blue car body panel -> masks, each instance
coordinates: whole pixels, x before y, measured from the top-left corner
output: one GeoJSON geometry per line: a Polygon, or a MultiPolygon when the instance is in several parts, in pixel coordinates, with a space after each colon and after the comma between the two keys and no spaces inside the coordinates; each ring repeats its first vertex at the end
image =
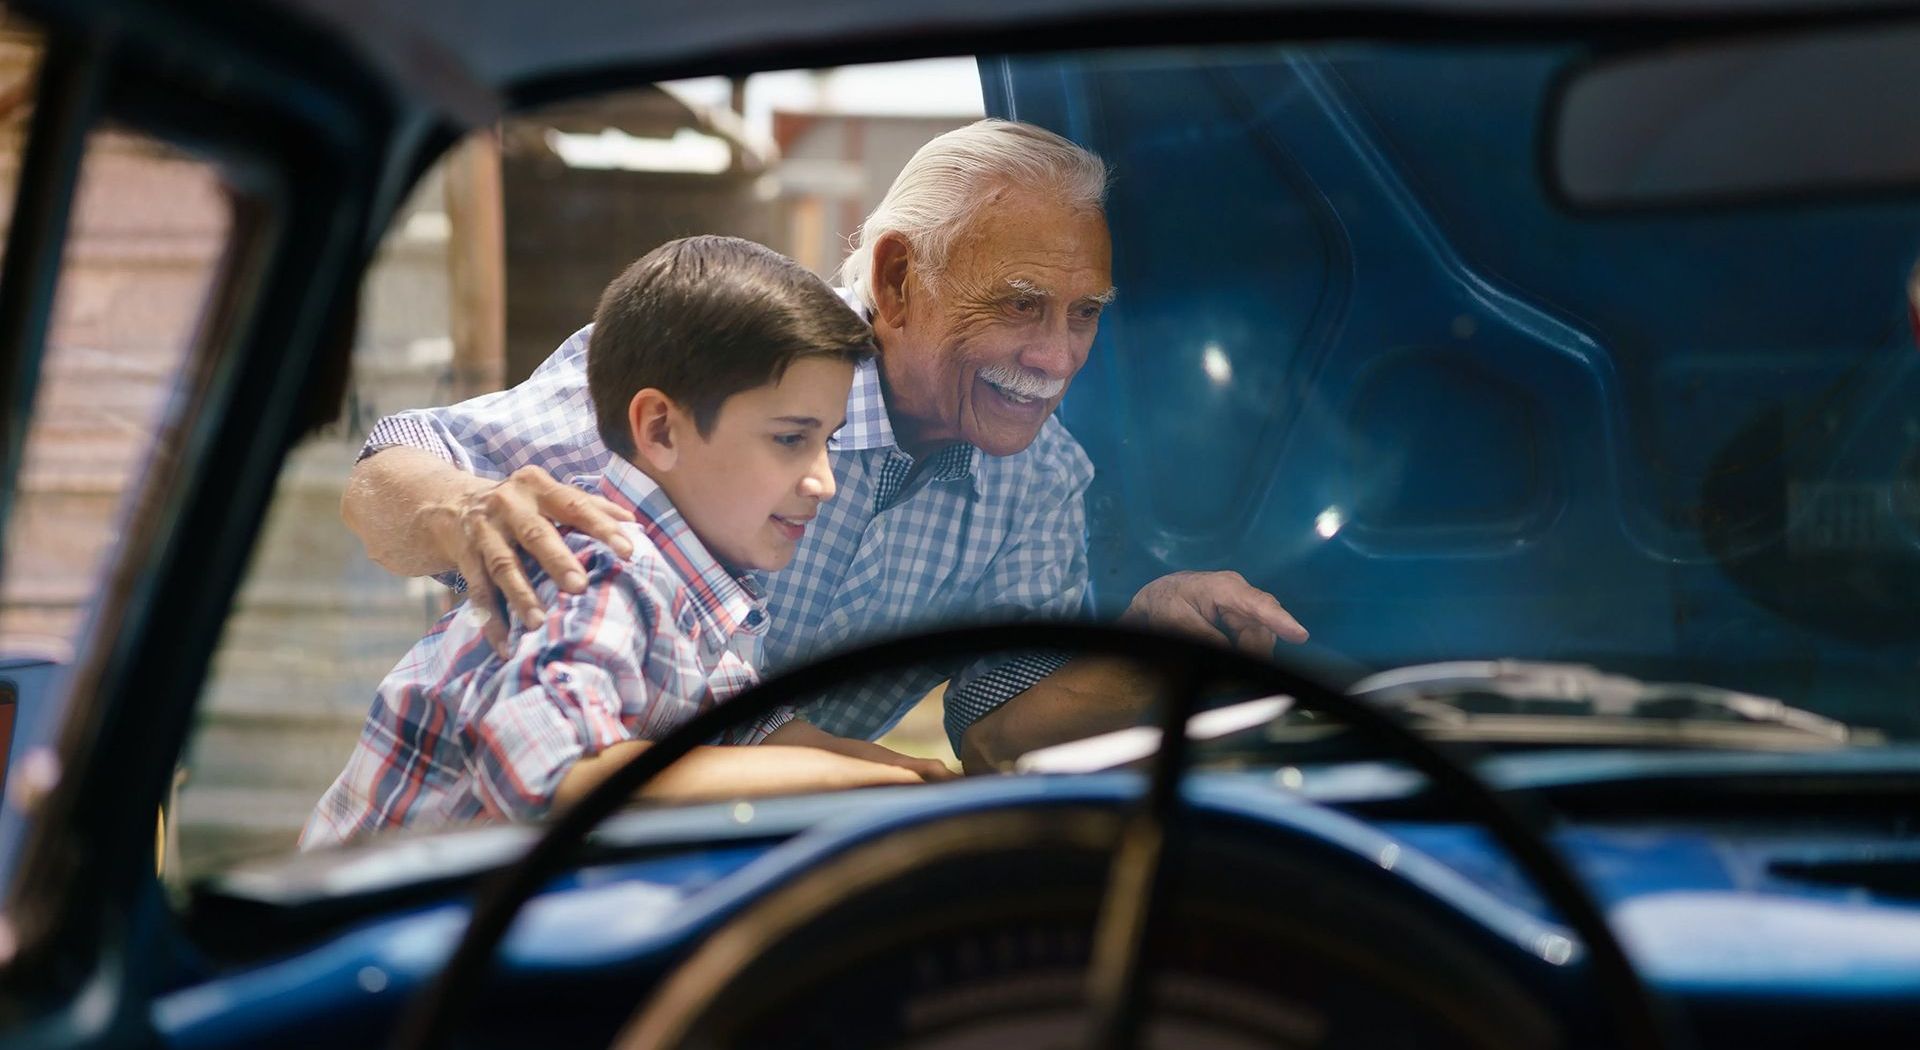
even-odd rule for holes
{"type": "Polygon", "coordinates": [[[1900,733],[1920,731],[1910,693],[1920,634],[1910,595],[1920,576],[1920,379],[1904,284],[1920,248],[1920,203],[1896,197],[1861,203],[1584,215],[1558,204],[1538,158],[1552,85],[1581,54],[1565,46],[1507,44],[1473,50],[1376,44],[1303,50],[1185,51],[983,61],[989,111],[1050,127],[1104,155],[1114,171],[1109,207],[1119,299],[1060,412],[1099,470],[1089,510],[1098,604],[1115,611],[1144,582],[1175,568],[1234,568],[1278,595],[1328,651],[1377,667],[1468,657],[1578,659],[1645,676],[1677,676],[1760,692],[1900,733]]]}

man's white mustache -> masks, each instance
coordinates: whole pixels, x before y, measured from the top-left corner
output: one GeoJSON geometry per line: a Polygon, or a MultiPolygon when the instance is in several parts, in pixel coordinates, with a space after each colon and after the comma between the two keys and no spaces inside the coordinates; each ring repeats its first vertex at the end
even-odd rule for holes
{"type": "Polygon", "coordinates": [[[1001,365],[981,369],[977,374],[985,382],[1023,398],[1050,399],[1061,393],[1066,385],[1066,380],[1037,374],[1016,367],[1001,365]]]}

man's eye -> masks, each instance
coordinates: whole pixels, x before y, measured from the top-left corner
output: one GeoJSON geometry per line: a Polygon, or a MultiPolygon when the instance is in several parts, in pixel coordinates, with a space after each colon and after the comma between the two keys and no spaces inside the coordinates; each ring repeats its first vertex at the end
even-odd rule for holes
{"type": "Polygon", "coordinates": [[[1102,308],[1098,305],[1090,305],[1081,307],[1076,310],[1076,316],[1078,320],[1085,321],[1097,321],[1101,314],[1102,308]]]}
{"type": "Polygon", "coordinates": [[[1010,306],[1016,313],[1030,313],[1038,307],[1038,301],[1035,297],[1021,296],[1008,301],[1010,306]]]}

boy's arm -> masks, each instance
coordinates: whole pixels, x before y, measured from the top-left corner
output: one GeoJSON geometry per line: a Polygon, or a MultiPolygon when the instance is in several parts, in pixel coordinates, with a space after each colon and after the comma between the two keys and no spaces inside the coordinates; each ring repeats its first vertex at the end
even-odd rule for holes
{"type": "MultiPolygon", "coordinates": [[[[480,798],[494,816],[519,819],[541,815],[552,806],[577,799],[627,758],[652,744],[634,737],[656,734],[681,721],[677,698],[687,685],[674,674],[693,660],[692,642],[675,628],[666,581],[651,578],[644,567],[614,558],[602,547],[592,546],[580,563],[588,579],[583,594],[559,594],[540,628],[519,632],[509,660],[488,675],[462,710],[459,730],[480,798]]],[[[701,746],[670,768],[643,794],[664,798],[721,798],[924,781],[914,769],[812,747],[701,746]]]]}
{"type": "MultiPolygon", "coordinates": [[[[582,594],[557,593],[541,625],[515,632],[508,659],[479,671],[473,689],[460,701],[456,727],[466,770],[484,807],[495,818],[524,819],[546,813],[567,773],[578,760],[677,723],[678,671],[689,657],[667,609],[672,596],[633,563],[614,557],[605,547],[595,544],[584,547],[575,563],[587,578],[582,594]]],[[[463,640],[454,651],[473,654],[474,640],[463,640]]],[[[468,621],[455,626],[471,638],[476,628],[468,621]]]]}
{"type": "Polygon", "coordinates": [[[768,736],[762,745],[789,745],[813,748],[868,761],[890,765],[911,771],[925,781],[932,782],[957,778],[959,774],[937,759],[913,757],[872,742],[836,736],[819,729],[796,716],[768,736]]]}
{"type": "MultiPolygon", "coordinates": [[[[808,746],[763,744],[751,746],[712,745],[697,747],[652,780],[639,794],[644,798],[683,801],[712,800],[924,782],[922,775],[899,765],[873,761],[808,746]]],[[[560,781],[552,801],[556,807],[571,805],[630,759],[652,746],[651,741],[626,741],[575,761],[560,781]]]]}

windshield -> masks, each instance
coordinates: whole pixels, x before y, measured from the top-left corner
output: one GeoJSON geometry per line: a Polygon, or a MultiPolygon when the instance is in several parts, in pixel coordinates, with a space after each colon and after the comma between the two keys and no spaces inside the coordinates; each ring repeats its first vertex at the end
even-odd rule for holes
{"type": "MultiPolygon", "coordinates": [[[[1451,664],[1393,703],[1430,723],[1462,712],[1506,747],[1882,748],[1920,735],[1915,669],[1920,650],[1920,414],[1908,278],[1920,253],[1920,197],[1836,194],[1779,205],[1586,213],[1564,203],[1539,159],[1557,84],[1590,57],[1583,45],[1341,43],[946,60],[662,85],[521,115],[447,155],[399,217],[367,278],[348,413],[290,457],[253,572],[226,631],[184,774],[177,830],[189,874],[294,845],[327,794],[361,762],[361,783],[322,825],[353,828],[375,798],[427,791],[449,821],[503,814],[520,768],[502,758],[469,790],[393,770],[459,767],[464,748],[497,735],[516,755],[555,734],[608,743],[660,729],[641,714],[521,713],[508,720],[375,698],[486,688],[461,661],[492,644],[454,586],[488,562],[449,556],[470,516],[354,502],[374,465],[445,464],[492,484],[527,466],[601,495],[611,453],[596,440],[629,424],[649,480],[645,407],[632,391],[609,415],[584,394],[589,323],[636,258],[687,234],[733,234],[791,258],[872,325],[878,355],[819,365],[828,409],[778,412],[833,478],[775,475],[741,529],[793,545],[761,559],[721,512],[682,515],[708,555],[679,569],[725,582],[697,601],[668,585],[667,615],[635,614],[630,666],[606,676],[612,694],[673,690],[650,643],[680,630],[706,690],[737,691],[741,666],[767,675],[863,642],[958,623],[1089,617],[1184,631],[1197,619],[1222,641],[1305,662],[1343,687],[1375,672],[1451,664]],[[1042,127],[1100,160],[1097,176],[1068,158],[1012,182],[978,181],[948,232],[888,196],[918,149],[988,114],[1042,127]],[[1590,667],[1576,690],[1565,674],[1460,675],[1464,660],[1590,667]],[[1673,722],[1761,725],[1745,735],[1648,733],[1673,722]]],[[[1024,651],[861,684],[798,709],[816,730],[974,772],[1016,769],[1020,754],[1137,722],[1154,690],[1149,675],[1024,651]],[[1069,680],[1062,668],[1089,675],[1058,710],[1104,695],[1112,710],[972,754],[1005,706],[1069,680]]],[[[732,434],[724,407],[673,456],[680,465],[732,434]]],[[[1305,739],[1272,734],[1243,761],[1284,767],[1305,739]]],[[[615,502],[658,526],[649,482],[631,478],[615,502]]],[[[743,486],[759,444],[703,461],[743,486]]],[[[810,363],[766,388],[805,401],[810,363]]],[[[1685,126],[1635,127],[1639,149],[1685,126]]],[[[1299,728],[1298,712],[1263,711],[1261,723],[1299,728]]]]}

